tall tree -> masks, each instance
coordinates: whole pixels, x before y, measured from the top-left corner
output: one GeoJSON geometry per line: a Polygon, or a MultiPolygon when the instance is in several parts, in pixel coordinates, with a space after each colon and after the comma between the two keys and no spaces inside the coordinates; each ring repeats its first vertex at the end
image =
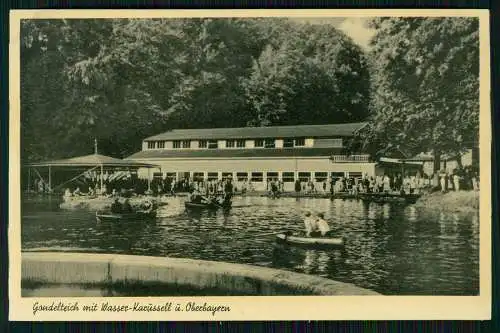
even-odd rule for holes
{"type": "Polygon", "coordinates": [[[358,121],[366,117],[369,98],[369,74],[365,57],[361,49],[348,37],[330,25],[288,24],[284,30],[280,22],[276,22],[274,27],[268,25],[267,30],[270,41],[254,64],[252,73],[245,83],[247,98],[251,102],[253,113],[252,125],[286,124],[316,124],[320,123],[358,121]]]}
{"type": "Polygon", "coordinates": [[[195,19],[31,20],[23,21],[22,30],[21,61],[23,161],[72,156],[91,152],[94,137],[98,139],[100,153],[123,157],[140,149],[141,140],[145,137],[172,128],[227,127],[237,126],[336,122],[360,120],[365,114],[368,97],[368,75],[363,53],[346,36],[329,25],[296,24],[286,19],[195,19]]]}
{"type": "Polygon", "coordinates": [[[445,153],[457,156],[477,141],[479,125],[479,52],[478,19],[454,17],[452,18],[380,18],[373,20],[370,25],[378,30],[371,43],[372,82],[371,121],[364,134],[365,141],[375,149],[386,148],[387,144],[398,147],[414,154],[422,152],[433,152],[436,159],[435,168],[439,167],[441,154],[445,153]]]}

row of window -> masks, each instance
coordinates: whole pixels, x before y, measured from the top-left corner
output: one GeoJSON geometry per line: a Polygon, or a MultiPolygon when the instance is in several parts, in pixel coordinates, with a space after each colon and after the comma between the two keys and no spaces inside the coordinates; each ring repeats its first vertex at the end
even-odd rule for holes
{"type": "MultiPolygon", "coordinates": [[[[236,172],[235,180],[239,182],[247,181],[258,182],[268,181],[281,179],[284,183],[295,182],[295,173],[291,171],[289,172],[282,172],[280,178],[278,172],[236,172]]],[[[344,172],[298,172],[298,179],[302,182],[306,182],[310,180],[313,180],[317,182],[327,181],[330,176],[333,179],[346,176],[344,172]]],[[[206,180],[211,181],[219,179],[219,172],[206,172],[206,176],[204,172],[192,172],[192,180],[197,181],[206,180]]],[[[223,180],[234,177],[233,172],[223,172],[221,175],[223,180]]],[[[177,178],[177,173],[173,172],[167,172],[165,174],[167,178],[177,178]]],[[[360,177],[362,176],[361,172],[349,172],[349,177],[360,177]]],[[[161,172],[154,176],[162,177],[161,172]]],[[[187,175],[188,173],[181,173],[187,175]]]]}
{"type": "MultiPolygon", "coordinates": [[[[298,138],[292,139],[283,139],[283,148],[304,147],[305,145],[305,138],[298,138]]],[[[276,139],[258,139],[254,140],[254,146],[258,148],[276,148],[276,139]]],[[[235,140],[231,139],[229,140],[225,140],[225,148],[246,148],[246,139],[239,139],[235,140]]],[[[198,143],[198,148],[207,149],[218,149],[218,140],[199,140],[198,143]]],[[[176,149],[180,149],[191,148],[191,140],[173,140],[172,143],[172,148],[176,149]]],[[[147,149],[164,149],[166,145],[166,141],[147,141],[147,149]]],[[[341,139],[339,139],[341,145],[341,139]]]]}

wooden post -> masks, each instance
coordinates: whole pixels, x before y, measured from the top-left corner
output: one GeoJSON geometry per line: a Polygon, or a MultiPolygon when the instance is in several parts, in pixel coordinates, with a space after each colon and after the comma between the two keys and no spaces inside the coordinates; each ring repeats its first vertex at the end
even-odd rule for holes
{"type": "Polygon", "coordinates": [[[102,196],[103,194],[103,164],[101,164],[100,167],[100,190],[102,196]]]}
{"type": "Polygon", "coordinates": [[[148,192],[152,191],[151,190],[151,184],[150,173],[150,169],[148,166],[147,170],[148,168],[148,192]]]}
{"type": "Polygon", "coordinates": [[[49,193],[50,193],[52,189],[51,182],[52,184],[51,177],[51,166],[49,165],[48,169],[49,173],[48,178],[48,189],[49,193]]]}
{"type": "Polygon", "coordinates": [[[30,180],[31,176],[31,167],[28,167],[28,177],[27,186],[27,190],[28,194],[30,192],[31,182],[30,180]]]}

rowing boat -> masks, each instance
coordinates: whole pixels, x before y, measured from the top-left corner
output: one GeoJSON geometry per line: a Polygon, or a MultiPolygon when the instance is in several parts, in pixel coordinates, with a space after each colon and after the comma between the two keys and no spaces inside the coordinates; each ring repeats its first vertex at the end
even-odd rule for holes
{"type": "Polygon", "coordinates": [[[221,205],[222,204],[212,203],[201,203],[185,202],[185,207],[189,209],[212,209],[225,208],[229,208],[231,207],[231,203],[225,203],[221,205]]]}
{"type": "Polygon", "coordinates": [[[339,247],[344,245],[344,241],[343,238],[320,238],[302,237],[290,235],[282,234],[277,234],[275,239],[279,242],[286,243],[291,245],[311,247],[339,247]]]}
{"type": "Polygon", "coordinates": [[[385,203],[386,202],[393,202],[402,201],[408,203],[415,203],[421,196],[421,194],[403,194],[381,193],[360,193],[359,196],[363,201],[369,201],[385,203]]]}
{"type": "Polygon", "coordinates": [[[157,214],[156,210],[151,210],[149,211],[138,211],[130,213],[114,213],[102,211],[96,211],[96,218],[98,222],[110,222],[129,221],[148,220],[156,218],[156,214],[157,214]]]}

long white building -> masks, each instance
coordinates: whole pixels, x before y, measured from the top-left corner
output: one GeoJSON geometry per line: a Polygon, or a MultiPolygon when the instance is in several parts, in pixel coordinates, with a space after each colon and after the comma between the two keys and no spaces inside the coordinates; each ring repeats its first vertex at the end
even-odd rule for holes
{"type": "MultiPolygon", "coordinates": [[[[143,139],[142,150],[127,158],[127,159],[159,165],[161,170],[154,173],[154,177],[170,177],[178,180],[183,178],[212,180],[232,177],[237,186],[246,180],[251,182],[256,190],[264,190],[269,179],[281,179],[286,191],[293,190],[295,180],[322,182],[332,177],[360,177],[364,174],[371,176],[377,174],[377,164],[368,154],[345,154],[345,143],[366,123],[348,123],[343,124],[260,127],[200,129],[176,129],[143,139]]],[[[147,170],[140,170],[139,176],[147,178],[147,170]]]]}

